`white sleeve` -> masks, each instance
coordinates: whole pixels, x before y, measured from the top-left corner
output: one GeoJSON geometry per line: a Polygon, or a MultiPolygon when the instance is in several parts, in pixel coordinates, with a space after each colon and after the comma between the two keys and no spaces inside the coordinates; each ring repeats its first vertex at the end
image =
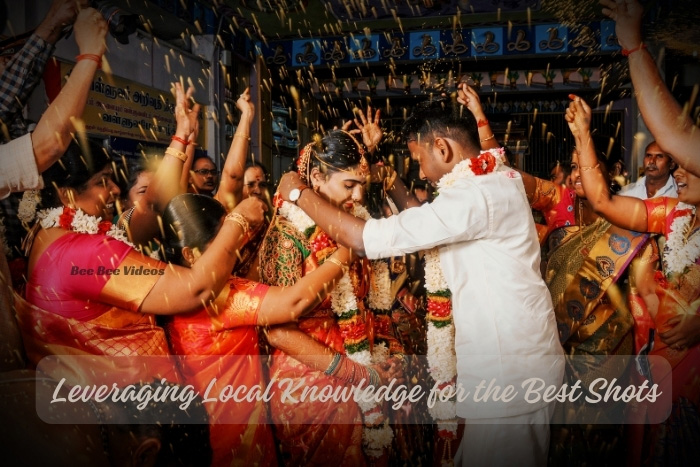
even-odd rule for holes
{"type": "Polygon", "coordinates": [[[38,171],[32,146],[31,134],[27,134],[19,138],[13,140],[6,144],[0,146],[0,199],[4,199],[12,192],[18,192],[33,189],[43,188],[43,182],[38,171]]]}
{"type": "Polygon", "coordinates": [[[371,259],[396,256],[451,243],[478,239],[489,234],[493,224],[493,211],[489,208],[492,204],[489,193],[473,183],[464,181],[460,186],[444,190],[432,203],[408,209],[398,215],[383,219],[371,219],[366,222],[363,232],[363,242],[366,256],[371,259]]]}

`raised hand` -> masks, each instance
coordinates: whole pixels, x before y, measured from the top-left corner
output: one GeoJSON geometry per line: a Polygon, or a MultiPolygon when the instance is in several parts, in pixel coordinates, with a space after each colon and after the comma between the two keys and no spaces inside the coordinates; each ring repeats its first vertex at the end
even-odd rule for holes
{"type": "Polygon", "coordinates": [[[574,137],[578,138],[590,132],[591,114],[591,108],[585,101],[576,95],[571,94],[568,96],[572,99],[565,113],[565,118],[574,137]]]}
{"type": "Polygon", "coordinates": [[[190,139],[192,133],[198,130],[198,115],[200,107],[197,103],[191,108],[191,99],[194,92],[194,88],[190,86],[186,92],[180,82],[173,83],[173,90],[176,99],[175,116],[177,127],[176,131],[177,135],[183,138],[190,139]]]}
{"type": "Polygon", "coordinates": [[[457,101],[468,108],[474,115],[477,120],[486,120],[485,114],[481,105],[479,97],[475,90],[465,82],[461,82],[457,91],[457,101]]]}
{"type": "Polygon", "coordinates": [[[241,112],[245,116],[252,118],[254,114],[255,107],[251,99],[250,93],[250,89],[248,86],[244,91],[239,97],[236,102],[236,106],[241,112]]]}
{"type": "Polygon", "coordinates": [[[65,28],[74,23],[80,10],[89,7],[89,0],[54,0],[47,14],[35,32],[46,41],[52,43],[56,43],[63,33],[65,28]]]}
{"type": "Polygon", "coordinates": [[[189,134],[188,141],[190,144],[195,143],[198,137],[200,129],[199,117],[199,113],[201,108],[200,104],[195,104],[192,109],[187,118],[190,120],[191,129],[191,133],[189,134]]]}
{"type": "Polygon", "coordinates": [[[641,29],[641,25],[643,13],[643,6],[636,0],[599,0],[599,3],[604,6],[602,12],[617,23],[615,29],[618,40],[623,49],[633,49],[639,46],[642,42],[641,29]]]}
{"type": "Polygon", "coordinates": [[[100,13],[94,8],[81,9],[78,15],[75,24],[75,40],[79,48],[80,54],[88,54],[103,55],[106,49],[105,37],[108,29],[108,25],[100,13]]]}
{"type": "Polygon", "coordinates": [[[377,110],[373,118],[371,105],[367,107],[366,117],[361,109],[356,108],[354,111],[359,117],[354,119],[354,122],[362,134],[363,142],[369,152],[373,152],[377,147],[383,136],[383,131],[380,125],[380,118],[381,110],[377,110]]]}

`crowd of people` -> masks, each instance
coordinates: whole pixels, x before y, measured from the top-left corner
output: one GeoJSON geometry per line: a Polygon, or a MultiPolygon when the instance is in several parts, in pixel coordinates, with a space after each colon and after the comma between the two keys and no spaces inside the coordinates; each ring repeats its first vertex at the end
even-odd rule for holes
{"type": "MultiPolygon", "coordinates": [[[[636,0],[601,0],[627,58],[641,113],[655,140],[645,148],[644,177],[614,193],[609,163],[593,144],[590,105],[574,94],[565,115],[575,146],[569,163],[556,163],[547,181],[512,167],[486,119],[477,92],[463,82],[454,94],[416,105],[401,131],[423,182],[409,188],[390,165],[375,156],[383,137],[380,112],[367,108],[341,128],[313,136],[272,195],[265,166],[249,160],[249,140],[256,110],[246,89],[235,104],[242,115],[221,171],[209,157],[195,154],[200,106],[192,104],[193,89],[174,82],[176,131],[159,161],[122,161],[85,133],[79,122],[92,80],[105,52],[106,21],[87,1],[55,0],[44,22],[3,68],[0,112],[6,143],[0,147],[0,197],[24,192],[14,223],[22,226],[24,270],[11,275],[5,254],[0,255],[0,403],[14,414],[2,431],[11,459],[87,465],[547,465],[578,465],[615,461],[649,465],[691,465],[699,457],[700,409],[700,222],[696,213],[700,203],[700,134],[666,87],[640,35],[642,8],[636,0]],[[489,380],[518,387],[531,377],[550,387],[593,378],[589,358],[641,355],[661,357],[672,370],[665,373],[653,364],[637,376],[671,384],[671,407],[661,423],[650,423],[640,412],[602,428],[555,416],[555,399],[510,399],[502,404],[473,404],[458,399],[460,388],[474,388],[489,380]],[[80,54],[64,88],[29,134],[20,114],[62,29],[73,23],[80,54]],[[52,405],[49,417],[37,415],[40,406],[74,394],[68,387],[90,384],[154,389],[192,388],[198,395],[185,420],[173,416],[181,407],[156,401],[135,412],[127,400],[98,403],[85,396],[72,406],[52,405]],[[430,405],[423,399],[394,402],[359,397],[365,390],[403,386],[407,391],[436,389],[448,396],[430,405]],[[261,397],[205,400],[206,394],[232,394],[239,388],[261,397]],[[306,397],[311,393],[355,396],[335,399],[306,397]],[[539,212],[544,225],[536,226],[533,210],[539,212]]],[[[622,379],[632,370],[619,363],[604,366],[610,376],[622,379]]]]}

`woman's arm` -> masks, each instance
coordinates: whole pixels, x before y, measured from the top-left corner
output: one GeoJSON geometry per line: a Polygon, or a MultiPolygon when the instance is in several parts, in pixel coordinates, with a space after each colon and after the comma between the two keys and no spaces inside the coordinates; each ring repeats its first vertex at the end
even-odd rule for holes
{"type": "MultiPolygon", "coordinates": [[[[216,298],[229,278],[238,257],[238,251],[244,238],[250,233],[244,229],[244,223],[228,215],[213,242],[190,268],[182,267],[170,264],[141,304],[140,312],[167,315],[194,311],[211,302],[216,298]]],[[[256,198],[250,198],[239,204],[234,211],[244,217],[252,227],[262,224],[266,207],[262,201],[256,198]]]]}
{"type": "MultiPolygon", "coordinates": [[[[64,87],[40,119],[35,130],[31,136],[38,172],[41,173],[47,169],[64,154],[71,140],[71,132],[84,132],[84,125],[78,123],[86,104],[89,91],[95,73],[99,64],[89,58],[77,61],[64,87]]],[[[80,10],[75,25],[75,39],[81,55],[93,55],[102,57],[106,47],[104,39],[107,31],[107,24],[98,11],[92,8],[80,10]]]]}
{"type": "Polygon", "coordinates": [[[332,349],[316,341],[292,324],[288,324],[271,328],[267,332],[268,343],[307,366],[315,370],[324,372],[328,375],[339,379],[351,385],[360,383],[364,380],[363,388],[370,383],[372,378],[371,373],[375,372],[379,380],[378,384],[388,384],[392,379],[403,380],[403,361],[398,358],[390,358],[381,364],[365,366],[355,362],[343,355],[339,355],[332,349]],[[335,362],[335,368],[330,367],[335,362]]]}
{"type": "Polygon", "coordinates": [[[270,287],[262,302],[257,321],[257,325],[272,325],[285,323],[296,320],[304,313],[314,308],[321,303],[334,287],[337,280],[341,278],[352,258],[349,250],[341,246],[336,252],[319,267],[312,272],[299,279],[294,285],[287,287],[280,287],[274,286],[270,287]]]}
{"type": "Polygon", "coordinates": [[[190,134],[188,141],[188,144],[185,149],[186,160],[183,165],[180,181],[179,193],[187,193],[190,177],[190,173],[194,161],[194,157],[197,145],[196,141],[199,134],[199,119],[197,118],[194,122],[194,126],[193,130],[190,134]]]}
{"type": "Polygon", "coordinates": [[[501,147],[497,141],[484,112],[478,94],[469,86],[464,82],[459,85],[457,97],[458,102],[467,107],[473,114],[477,122],[480,141],[482,150],[492,149],[501,147]]]}
{"type": "Polygon", "coordinates": [[[251,100],[250,92],[250,88],[246,88],[235,104],[242,114],[237,128],[222,171],[221,180],[215,197],[229,212],[239,202],[242,200],[246,158],[248,154],[250,135],[250,129],[253,121],[254,113],[254,105],[251,100]]]}
{"type": "Polygon", "coordinates": [[[628,50],[629,67],[636,98],[644,121],[657,142],[665,152],[670,153],[675,161],[685,169],[700,177],[700,159],[696,151],[700,146],[700,131],[693,123],[687,112],[682,109],[665,84],[651,55],[643,45],[641,31],[643,8],[639,2],[631,0],[622,1],[600,0],[604,13],[616,22],[616,35],[623,50],[628,50]]]}
{"type": "Polygon", "coordinates": [[[132,214],[127,230],[131,241],[138,245],[145,245],[160,233],[159,216],[163,211],[170,200],[182,192],[181,186],[185,164],[187,163],[188,157],[185,151],[189,144],[183,144],[182,141],[188,142],[198,123],[198,115],[200,107],[197,103],[190,109],[190,100],[195,88],[190,87],[185,93],[182,84],[178,82],[173,84],[176,98],[175,116],[177,123],[176,132],[147,189],[143,201],[137,205],[132,214]]]}
{"type": "Polygon", "coordinates": [[[631,197],[612,195],[609,190],[609,186],[598,161],[592,137],[590,131],[591,109],[581,98],[572,95],[572,101],[567,109],[565,117],[574,136],[578,153],[579,163],[578,168],[586,196],[596,213],[600,214],[613,224],[626,229],[643,232],[648,231],[648,225],[646,205],[643,200],[631,197]]]}

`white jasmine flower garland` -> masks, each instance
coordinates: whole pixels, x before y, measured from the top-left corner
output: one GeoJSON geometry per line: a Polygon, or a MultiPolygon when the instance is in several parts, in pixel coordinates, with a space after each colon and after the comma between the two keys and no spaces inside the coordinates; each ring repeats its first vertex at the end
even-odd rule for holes
{"type": "MultiPolygon", "coordinates": [[[[455,329],[452,319],[451,296],[441,268],[438,249],[434,248],[425,253],[425,280],[428,304],[427,325],[427,357],[430,375],[440,388],[456,385],[456,356],[454,347],[455,337],[455,329]]],[[[449,437],[455,437],[457,432],[456,419],[456,402],[452,400],[442,401],[438,399],[428,411],[438,424],[438,433],[443,433],[449,437]]]]}
{"type": "MultiPolygon", "coordinates": [[[[365,454],[371,457],[380,457],[383,453],[384,449],[390,445],[393,438],[393,432],[388,423],[388,419],[382,412],[376,401],[364,401],[359,395],[355,398],[362,413],[365,426],[363,430],[363,447],[365,454]]],[[[358,298],[355,294],[349,270],[339,280],[330,295],[332,308],[337,317],[340,324],[347,326],[365,326],[365,321],[355,322],[359,314],[358,298]]],[[[355,362],[362,365],[367,366],[384,361],[389,356],[389,352],[385,345],[379,344],[374,346],[374,353],[370,352],[366,334],[360,342],[345,343],[346,356],[355,362]]],[[[285,201],[280,205],[279,214],[284,217],[300,232],[309,238],[316,232],[317,228],[314,222],[302,209],[295,205],[285,201]]],[[[364,207],[355,204],[354,215],[365,219],[369,218],[369,214],[364,207]]],[[[362,390],[355,388],[356,393],[362,390]]]]}
{"type": "MultiPolygon", "coordinates": [[[[456,386],[456,376],[455,331],[452,315],[451,293],[441,267],[438,247],[425,252],[425,283],[428,303],[427,326],[428,355],[427,356],[430,374],[440,389],[450,391],[456,386]]],[[[454,166],[452,171],[444,175],[437,183],[438,190],[449,188],[460,179],[502,171],[505,176],[505,152],[503,147],[479,152],[479,156],[465,160],[454,166]]],[[[455,399],[444,401],[438,399],[429,412],[438,425],[438,435],[443,438],[454,439],[457,433],[456,406],[455,399]]]]}
{"type": "MultiPolygon", "coordinates": [[[[100,218],[86,214],[80,209],[76,209],[70,225],[72,231],[79,233],[94,234],[99,233],[99,224],[108,222],[109,226],[105,234],[128,245],[134,249],[134,246],[128,239],[125,231],[117,227],[109,221],[102,221],[100,218]]],[[[46,229],[54,227],[61,227],[60,218],[64,211],[65,207],[58,207],[49,209],[42,210],[37,213],[37,218],[43,228],[46,229]]]]}
{"type": "Polygon", "coordinates": [[[372,281],[370,285],[369,296],[369,305],[374,310],[388,311],[392,309],[393,299],[391,295],[391,280],[389,266],[386,261],[382,260],[371,261],[372,267],[372,281]]]}
{"type": "MultiPolygon", "coordinates": [[[[102,228],[104,234],[113,238],[137,250],[133,244],[128,240],[125,230],[108,221],[102,221],[100,218],[86,214],[80,209],[75,209],[70,224],[70,230],[78,233],[93,234],[98,234],[102,228]]],[[[42,228],[46,229],[56,227],[65,227],[61,221],[61,216],[65,215],[69,216],[72,209],[61,206],[59,207],[42,210],[36,213],[36,217],[42,228]]],[[[156,250],[149,255],[153,258],[159,259],[158,251],[156,250]]]]}
{"type": "Polygon", "coordinates": [[[695,206],[680,202],[676,207],[677,212],[685,212],[685,215],[677,215],[671,225],[664,251],[663,259],[665,275],[670,278],[672,274],[681,274],[685,272],[686,268],[696,262],[700,254],[700,235],[692,235],[687,239],[687,243],[684,235],[690,224],[695,218],[695,206]]]}

